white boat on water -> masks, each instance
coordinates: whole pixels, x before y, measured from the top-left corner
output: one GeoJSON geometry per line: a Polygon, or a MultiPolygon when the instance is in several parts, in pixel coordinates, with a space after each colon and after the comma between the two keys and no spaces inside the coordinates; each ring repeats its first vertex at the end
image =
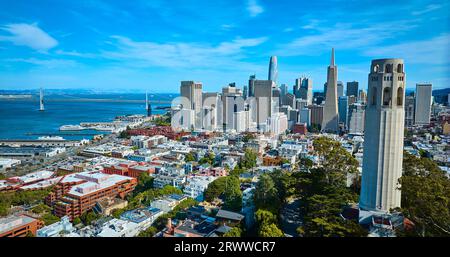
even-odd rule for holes
{"type": "Polygon", "coordinates": [[[38,140],[50,141],[57,140],[66,140],[63,137],[59,136],[40,136],[42,137],[38,137],[38,140]]]}
{"type": "Polygon", "coordinates": [[[60,131],[77,131],[86,129],[85,127],[78,125],[64,125],[59,128],[60,131]]]}

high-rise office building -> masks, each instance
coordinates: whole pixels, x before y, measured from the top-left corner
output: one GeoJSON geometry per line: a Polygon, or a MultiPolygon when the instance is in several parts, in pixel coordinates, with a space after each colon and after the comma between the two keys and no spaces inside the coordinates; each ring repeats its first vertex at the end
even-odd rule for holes
{"type": "Polygon", "coordinates": [[[345,128],[346,126],[347,128],[347,124],[348,108],[349,108],[348,101],[348,97],[346,96],[340,96],[338,100],[338,106],[339,118],[339,122],[343,124],[345,128]]]}
{"type": "Polygon", "coordinates": [[[249,86],[245,85],[243,87],[243,98],[246,99],[248,98],[248,87],[249,86]]]}
{"type": "Polygon", "coordinates": [[[415,106],[415,99],[414,95],[409,95],[405,97],[405,126],[408,127],[412,127],[414,124],[415,106]]]}
{"type": "Polygon", "coordinates": [[[375,211],[386,211],[401,206],[401,192],[399,188],[398,180],[402,173],[404,129],[404,98],[405,81],[404,64],[402,59],[380,59],[372,61],[368,82],[368,97],[369,101],[366,107],[365,118],[364,147],[361,189],[359,207],[364,210],[375,211]]]}
{"type": "Polygon", "coordinates": [[[278,112],[279,113],[275,113],[267,119],[267,123],[270,131],[271,132],[276,135],[279,135],[285,132],[288,128],[288,119],[286,114],[278,112]]]}
{"type": "Polygon", "coordinates": [[[338,98],[342,96],[344,96],[344,84],[340,81],[338,81],[337,84],[337,96],[338,98]]]}
{"type": "Polygon", "coordinates": [[[349,134],[361,134],[361,136],[364,132],[365,105],[364,105],[360,103],[355,103],[349,106],[348,115],[348,130],[349,134]]]}
{"type": "Polygon", "coordinates": [[[269,67],[268,80],[272,80],[276,85],[277,83],[278,75],[277,58],[276,56],[271,56],[270,58],[269,67]]]}
{"type": "Polygon", "coordinates": [[[299,113],[299,117],[298,122],[300,123],[304,123],[308,126],[312,125],[311,124],[311,110],[306,107],[302,109],[301,109],[299,113]]]}
{"type": "Polygon", "coordinates": [[[300,91],[302,82],[302,77],[295,79],[295,83],[293,87],[293,94],[294,94],[296,98],[300,99],[301,97],[300,91]]]}
{"type": "Polygon", "coordinates": [[[198,82],[190,81],[181,81],[180,92],[181,96],[186,98],[189,102],[190,106],[183,106],[183,109],[187,109],[194,110],[194,115],[195,115],[194,119],[195,121],[194,123],[196,128],[200,128],[202,126],[201,117],[202,111],[201,113],[202,107],[202,83],[198,82]]]}
{"type": "Polygon", "coordinates": [[[319,127],[322,125],[324,108],[322,105],[311,105],[306,108],[310,109],[310,121],[311,125],[314,125],[319,127]]]}
{"type": "Polygon", "coordinates": [[[359,83],[357,81],[353,81],[351,82],[347,82],[347,90],[346,95],[349,96],[353,96],[358,97],[358,91],[359,83]]]}
{"type": "Polygon", "coordinates": [[[337,67],[335,64],[334,47],[332,50],[330,67],[328,65],[327,76],[327,85],[326,98],[324,108],[323,118],[322,125],[322,131],[330,133],[337,133],[339,129],[338,124],[339,119],[338,115],[337,92],[337,67]]]}
{"type": "Polygon", "coordinates": [[[300,110],[308,106],[307,100],[303,99],[296,99],[296,104],[295,108],[299,110],[300,110]]]}
{"type": "Polygon", "coordinates": [[[221,94],[222,99],[223,111],[222,109],[223,116],[222,121],[223,119],[223,125],[225,130],[230,129],[234,129],[234,123],[235,119],[233,113],[244,110],[244,102],[242,90],[236,88],[235,83],[229,83],[229,85],[222,88],[222,96],[221,94]]]}
{"type": "Polygon", "coordinates": [[[367,102],[367,94],[365,90],[361,89],[362,90],[359,90],[358,102],[362,104],[366,104],[367,102]]]}
{"type": "Polygon", "coordinates": [[[291,94],[292,93],[287,93],[283,98],[283,105],[286,105],[291,106],[294,110],[296,107],[295,105],[296,101],[295,95],[291,94]]]}
{"type": "Polygon", "coordinates": [[[254,82],[256,79],[256,75],[251,75],[249,78],[248,93],[248,97],[254,97],[254,82]]]}
{"type": "Polygon", "coordinates": [[[222,102],[220,94],[216,92],[206,92],[202,94],[203,102],[203,129],[208,130],[213,130],[220,129],[223,123],[222,117],[223,113],[222,106],[222,102]]]}
{"type": "Polygon", "coordinates": [[[288,88],[286,84],[281,84],[280,88],[281,92],[281,95],[282,97],[285,96],[288,92],[289,94],[288,89],[288,88]]]}
{"type": "Polygon", "coordinates": [[[308,105],[312,104],[313,99],[312,84],[312,79],[310,78],[303,77],[301,81],[300,92],[300,98],[306,100],[307,100],[308,105]]]}
{"type": "Polygon", "coordinates": [[[40,88],[40,109],[38,110],[43,111],[45,110],[44,105],[44,95],[43,90],[44,89],[40,88]]]}
{"type": "Polygon", "coordinates": [[[428,83],[418,83],[420,84],[416,84],[416,93],[415,116],[415,124],[422,125],[426,125],[430,123],[431,110],[432,98],[432,84],[428,83]]]}
{"type": "Polygon", "coordinates": [[[255,92],[255,96],[257,104],[257,123],[259,127],[262,124],[267,122],[267,119],[271,116],[273,108],[272,107],[272,88],[275,87],[275,83],[271,80],[254,80],[255,92]]]}

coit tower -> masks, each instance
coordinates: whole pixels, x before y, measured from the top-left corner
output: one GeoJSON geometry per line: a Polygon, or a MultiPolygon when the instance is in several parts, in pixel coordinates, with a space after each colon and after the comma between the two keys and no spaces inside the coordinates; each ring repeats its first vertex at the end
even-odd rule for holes
{"type": "Polygon", "coordinates": [[[402,174],[404,123],[404,97],[405,81],[404,64],[402,59],[380,59],[372,61],[370,73],[368,77],[368,101],[365,114],[364,148],[362,178],[360,201],[359,205],[361,209],[372,211],[388,211],[393,208],[400,207],[401,201],[401,192],[399,188],[398,180],[402,174]]]}

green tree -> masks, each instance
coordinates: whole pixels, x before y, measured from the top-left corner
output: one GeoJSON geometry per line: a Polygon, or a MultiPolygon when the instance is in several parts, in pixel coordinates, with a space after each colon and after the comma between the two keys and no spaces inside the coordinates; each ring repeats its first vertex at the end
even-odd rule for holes
{"type": "Polygon", "coordinates": [[[333,140],[326,137],[319,137],[313,141],[314,150],[319,160],[319,164],[322,168],[325,180],[328,185],[335,186],[340,186],[345,185],[347,173],[357,173],[359,164],[357,160],[347,151],[343,148],[339,142],[333,140]]]}
{"type": "Polygon", "coordinates": [[[204,197],[206,201],[212,201],[217,198],[220,198],[224,200],[224,208],[231,211],[240,211],[242,206],[242,192],[240,189],[240,182],[238,176],[227,176],[225,177],[221,177],[217,179],[210,183],[204,193],[204,197]]]}
{"type": "Polygon", "coordinates": [[[279,209],[281,206],[281,201],[278,194],[278,191],[272,178],[268,174],[264,174],[260,176],[260,177],[255,189],[254,199],[255,205],[257,209],[264,209],[272,211],[274,213],[278,213],[279,209]]]}
{"type": "Polygon", "coordinates": [[[163,195],[178,194],[180,195],[183,194],[182,190],[176,187],[170,185],[166,185],[161,189],[159,190],[159,194],[163,195]]]}
{"type": "Polygon", "coordinates": [[[156,227],[150,226],[149,228],[139,233],[138,237],[153,237],[158,231],[156,227]]]}
{"type": "Polygon", "coordinates": [[[209,152],[207,153],[199,160],[199,164],[204,164],[209,163],[207,164],[213,165],[214,163],[215,156],[213,152],[209,152]]]}
{"type": "Polygon", "coordinates": [[[139,175],[138,180],[138,184],[137,184],[135,189],[133,192],[133,194],[137,194],[141,192],[143,192],[152,188],[153,186],[153,180],[155,179],[148,174],[149,173],[143,172],[139,175]]]}
{"type": "Polygon", "coordinates": [[[226,183],[224,193],[225,200],[224,205],[224,209],[226,209],[232,211],[240,211],[242,207],[242,197],[243,195],[241,190],[240,189],[240,182],[238,177],[236,176],[228,176],[226,180],[226,183]]]}
{"type": "Polygon", "coordinates": [[[406,152],[405,151],[403,162],[403,175],[399,180],[401,186],[402,196],[402,206],[401,210],[405,216],[411,220],[415,224],[415,228],[411,235],[424,237],[437,236],[450,236],[450,180],[443,171],[439,168],[435,162],[427,158],[418,158],[406,152]]]}
{"type": "Polygon", "coordinates": [[[91,223],[99,218],[100,217],[91,210],[84,213],[80,216],[80,218],[83,223],[83,224],[87,226],[91,224],[91,223]]]}
{"type": "Polygon", "coordinates": [[[255,219],[258,224],[261,225],[265,223],[269,224],[273,223],[277,223],[277,217],[271,212],[267,210],[262,209],[258,209],[255,213],[255,219]]]}
{"type": "Polygon", "coordinates": [[[185,162],[191,162],[196,160],[194,154],[191,152],[190,152],[186,154],[185,158],[185,162]]]}
{"type": "Polygon", "coordinates": [[[242,233],[242,229],[239,227],[234,227],[232,228],[227,232],[223,234],[223,237],[241,237],[242,233]]]}
{"type": "Polygon", "coordinates": [[[258,230],[258,235],[261,237],[284,237],[284,233],[278,228],[276,224],[272,223],[268,224],[269,223],[263,223],[261,227],[259,231],[258,230]]]}
{"type": "Polygon", "coordinates": [[[73,219],[72,223],[75,225],[77,225],[81,223],[82,222],[80,218],[78,217],[77,217],[73,219]]]}
{"type": "Polygon", "coordinates": [[[244,157],[242,159],[239,164],[240,167],[243,168],[250,169],[254,167],[256,167],[257,161],[257,153],[249,148],[248,147],[245,151],[244,157]]]}
{"type": "Polygon", "coordinates": [[[41,220],[43,221],[46,226],[47,226],[60,221],[60,218],[50,213],[46,213],[41,216],[41,220]]]}

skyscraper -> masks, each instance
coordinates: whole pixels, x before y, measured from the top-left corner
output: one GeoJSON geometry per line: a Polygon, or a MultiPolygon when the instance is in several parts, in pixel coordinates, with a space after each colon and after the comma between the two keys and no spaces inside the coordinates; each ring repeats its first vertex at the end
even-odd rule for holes
{"type": "Polygon", "coordinates": [[[300,91],[302,80],[301,76],[300,78],[295,79],[295,83],[293,87],[293,94],[294,94],[296,98],[300,99],[301,97],[300,91]]]}
{"type": "Polygon", "coordinates": [[[398,180],[402,173],[404,129],[404,100],[405,76],[402,59],[379,59],[372,61],[370,73],[368,79],[368,97],[369,101],[366,108],[365,119],[364,146],[363,164],[361,190],[359,207],[364,210],[375,211],[379,210],[384,211],[388,211],[393,208],[400,207],[401,203],[401,192],[398,188],[398,180]]]}
{"type": "Polygon", "coordinates": [[[421,125],[425,125],[430,123],[431,108],[432,88],[432,84],[428,83],[420,84],[421,83],[417,84],[416,85],[416,91],[415,114],[415,124],[421,125]]]}
{"type": "Polygon", "coordinates": [[[234,129],[234,113],[240,111],[244,110],[244,100],[242,96],[242,91],[235,87],[235,83],[229,83],[229,85],[222,88],[222,96],[223,114],[222,119],[224,126],[225,124],[225,129],[234,129]]]}
{"type": "Polygon", "coordinates": [[[312,104],[313,97],[312,88],[312,79],[310,78],[303,77],[301,81],[300,92],[300,98],[306,100],[307,100],[308,105],[312,104]]]}
{"type": "Polygon", "coordinates": [[[338,81],[337,84],[337,98],[342,97],[340,96],[344,96],[344,86],[342,82],[340,81],[338,81]]]}
{"type": "Polygon", "coordinates": [[[45,110],[44,105],[44,97],[43,90],[44,89],[40,88],[40,109],[38,110],[43,111],[45,110]]]}
{"type": "Polygon", "coordinates": [[[348,109],[349,108],[348,101],[348,97],[346,96],[340,96],[338,102],[339,120],[340,123],[344,124],[344,127],[347,127],[347,123],[348,109]]]}
{"type": "Polygon", "coordinates": [[[248,87],[249,86],[245,85],[243,87],[243,98],[246,99],[247,99],[248,95],[248,87]]]}
{"type": "Polygon", "coordinates": [[[310,109],[310,121],[311,125],[314,125],[320,127],[322,123],[323,119],[323,115],[324,107],[320,105],[311,105],[306,108],[310,109]]]}
{"type": "Polygon", "coordinates": [[[349,96],[353,96],[358,97],[358,91],[359,83],[357,81],[353,81],[351,82],[347,82],[347,90],[346,95],[349,96]]]}
{"type": "Polygon", "coordinates": [[[254,82],[256,79],[256,75],[251,75],[249,78],[248,93],[248,97],[254,97],[254,82]]]}
{"type": "Polygon", "coordinates": [[[281,84],[280,88],[281,92],[281,96],[283,97],[284,96],[288,93],[288,88],[286,84],[281,84]]]}
{"type": "Polygon", "coordinates": [[[277,84],[278,75],[277,58],[276,56],[271,56],[270,58],[269,67],[268,80],[270,80],[274,81],[275,84],[277,84]]]}
{"type": "Polygon", "coordinates": [[[409,95],[405,97],[405,125],[406,127],[410,127],[414,125],[415,106],[415,99],[414,95],[409,95]]]}
{"type": "Polygon", "coordinates": [[[337,66],[335,64],[334,47],[332,50],[330,67],[328,65],[327,76],[327,83],[326,98],[324,108],[323,118],[322,125],[322,132],[337,133],[338,131],[338,119],[339,121],[338,115],[337,92],[337,66]]]}
{"type": "Polygon", "coordinates": [[[152,111],[151,106],[148,99],[148,93],[146,90],[146,96],[145,105],[147,116],[148,117],[150,117],[152,115],[152,111]]]}
{"type": "Polygon", "coordinates": [[[272,112],[272,89],[275,85],[273,81],[271,80],[256,80],[254,81],[255,91],[255,96],[257,104],[257,123],[259,127],[262,123],[266,123],[267,119],[271,116],[272,112]]]}
{"type": "Polygon", "coordinates": [[[201,121],[202,111],[201,113],[202,107],[202,83],[200,82],[188,81],[181,81],[180,92],[181,96],[186,98],[189,102],[189,106],[183,106],[184,109],[187,109],[194,110],[195,118],[192,120],[196,121],[194,123],[196,128],[200,128],[202,126],[201,121]]]}
{"type": "Polygon", "coordinates": [[[349,106],[348,115],[348,128],[349,134],[363,134],[364,132],[364,123],[365,109],[365,105],[364,105],[360,103],[355,103],[349,106]]]}

